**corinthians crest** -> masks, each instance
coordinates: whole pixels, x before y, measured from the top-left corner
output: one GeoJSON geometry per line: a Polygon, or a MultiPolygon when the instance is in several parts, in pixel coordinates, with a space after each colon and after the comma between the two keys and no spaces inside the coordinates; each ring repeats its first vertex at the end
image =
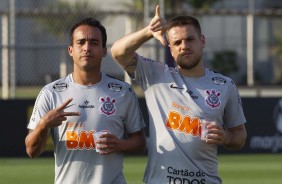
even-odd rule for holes
{"type": "Polygon", "coordinates": [[[209,95],[205,98],[205,101],[206,105],[212,108],[216,108],[220,106],[221,103],[219,98],[220,94],[220,92],[215,91],[217,90],[211,89],[213,90],[208,90],[204,91],[209,95]]]}
{"type": "Polygon", "coordinates": [[[99,100],[101,103],[102,101],[102,103],[99,109],[100,109],[100,113],[103,114],[107,115],[108,116],[115,114],[116,110],[116,108],[114,104],[116,101],[115,99],[111,99],[110,97],[103,98],[105,97],[101,97],[99,100]]]}

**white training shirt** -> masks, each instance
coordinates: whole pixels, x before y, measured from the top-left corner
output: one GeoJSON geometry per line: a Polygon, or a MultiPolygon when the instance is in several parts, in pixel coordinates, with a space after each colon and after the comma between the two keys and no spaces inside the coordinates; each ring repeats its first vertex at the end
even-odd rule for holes
{"type": "Polygon", "coordinates": [[[213,144],[207,144],[200,139],[200,122],[202,118],[214,119],[219,124],[225,127],[231,128],[242,124],[246,122],[242,108],[241,100],[236,87],[232,80],[218,73],[206,69],[204,77],[195,78],[191,78],[180,75],[177,68],[171,68],[162,63],[151,60],[138,55],[138,61],[135,75],[135,79],[141,86],[144,91],[149,114],[149,134],[150,138],[148,147],[149,157],[144,178],[144,182],[150,184],[165,183],[174,184],[218,184],[222,182],[218,174],[217,146],[213,144]]]}
{"type": "Polygon", "coordinates": [[[80,112],[81,116],[69,116],[61,126],[51,129],[51,134],[54,144],[55,166],[55,183],[58,184],[103,184],[122,184],[126,183],[122,172],[123,168],[123,153],[114,153],[107,155],[100,155],[95,150],[93,135],[94,131],[107,131],[122,139],[125,133],[131,133],[136,132],[145,127],[139,106],[138,100],[132,87],[128,84],[103,74],[100,82],[95,85],[89,86],[80,85],[74,82],[71,74],[66,77],[53,82],[45,86],[41,91],[36,100],[35,105],[28,127],[30,129],[34,129],[39,121],[47,112],[60,106],[69,98],[74,98],[64,111],[67,112],[80,112]]]}

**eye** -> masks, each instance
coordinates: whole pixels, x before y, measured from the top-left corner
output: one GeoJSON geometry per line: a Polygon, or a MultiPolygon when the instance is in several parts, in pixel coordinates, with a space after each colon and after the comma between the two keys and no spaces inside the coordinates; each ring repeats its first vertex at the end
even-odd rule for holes
{"type": "Polygon", "coordinates": [[[76,43],[79,45],[83,45],[85,42],[85,40],[78,40],[76,43]]]}
{"type": "Polygon", "coordinates": [[[175,45],[177,46],[181,44],[181,40],[179,41],[174,42],[174,46],[175,45]]]}
{"type": "Polygon", "coordinates": [[[93,45],[98,45],[99,43],[99,42],[95,40],[91,40],[90,44],[91,43],[93,45]]]}

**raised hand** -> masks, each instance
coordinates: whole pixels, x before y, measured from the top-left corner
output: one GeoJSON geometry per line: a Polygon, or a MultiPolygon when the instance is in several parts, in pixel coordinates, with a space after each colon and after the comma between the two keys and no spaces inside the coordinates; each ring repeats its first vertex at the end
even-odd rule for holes
{"type": "Polygon", "coordinates": [[[160,17],[160,8],[158,4],[156,7],[155,15],[151,21],[149,25],[151,31],[153,36],[162,43],[163,46],[167,45],[167,43],[163,36],[166,30],[166,21],[165,19],[160,17]]]}
{"type": "Polygon", "coordinates": [[[60,126],[64,120],[65,121],[67,118],[67,116],[78,116],[81,114],[78,112],[64,112],[64,109],[67,108],[68,104],[72,101],[72,99],[68,99],[68,100],[64,102],[61,106],[57,107],[57,108],[50,111],[46,114],[45,115],[40,121],[40,123],[45,125],[46,128],[50,128],[60,126]]]}

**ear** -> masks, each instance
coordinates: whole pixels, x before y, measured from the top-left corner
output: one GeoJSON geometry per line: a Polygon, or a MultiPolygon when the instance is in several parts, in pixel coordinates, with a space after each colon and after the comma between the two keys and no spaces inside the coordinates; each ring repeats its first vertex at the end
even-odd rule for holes
{"type": "Polygon", "coordinates": [[[201,36],[202,48],[205,48],[206,43],[205,38],[206,37],[202,34],[201,36]]]}
{"type": "Polygon", "coordinates": [[[104,58],[107,54],[107,47],[103,48],[103,56],[104,58]]]}
{"type": "Polygon", "coordinates": [[[73,56],[73,47],[71,46],[68,47],[68,52],[70,56],[73,56]]]}
{"type": "Polygon", "coordinates": [[[167,47],[168,45],[172,58],[173,56],[174,58],[173,53],[171,49],[171,47],[168,43],[167,47]]]}

